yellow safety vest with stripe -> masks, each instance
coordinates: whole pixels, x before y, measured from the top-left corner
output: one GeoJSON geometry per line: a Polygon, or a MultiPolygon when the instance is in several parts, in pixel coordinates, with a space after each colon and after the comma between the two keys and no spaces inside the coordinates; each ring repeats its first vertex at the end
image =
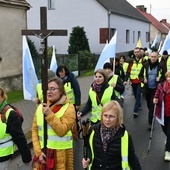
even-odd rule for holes
{"type": "Polygon", "coordinates": [[[91,100],[92,104],[92,107],[91,116],[90,120],[95,123],[99,120],[101,120],[101,116],[102,108],[101,104],[104,105],[106,103],[111,100],[111,97],[113,93],[113,89],[114,91],[113,87],[110,86],[106,88],[101,99],[101,102],[102,103],[98,105],[96,97],[96,92],[91,89],[93,88],[90,88],[89,92],[89,96],[91,100]]]}
{"type": "MultiPolygon", "coordinates": [[[[129,146],[128,142],[129,143],[128,137],[128,133],[125,129],[125,132],[123,136],[122,138],[121,136],[121,154],[122,160],[121,162],[122,166],[122,170],[130,170],[129,164],[128,161],[128,144],[129,146]]],[[[94,158],[95,154],[94,156],[93,144],[93,140],[95,131],[93,129],[92,132],[90,135],[89,142],[91,150],[92,156],[92,160],[90,164],[89,165],[88,170],[92,170],[91,169],[93,162],[94,158]]]]}
{"type": "MultiPolygon", "coordinates": [[[[12,139],[12,136],[10,134],[6,133],[6,127],[7,127],[6,123],[3,123],[1,119],[1,114],[0,117],[0,157],[4,157],[10,155],[14,153],[15,147],[14,143],[12,139]]],[[[9,115],[11,110],[14,110],[11,108],[7,110],[5,114],[6,120],[8,119],[9,115]]]]}
{"type": "Polygon", "coordinates": [[[123,64],[123,69],[125,74],[126,74],[128,67],[129,63],[125,62],[123,64]]]}
{"type": "Polygon", "coordinates": [[[43,97],[42,84],[40,83],[38,84],[37,85],[37,89],[36,87],[37,91],[38,98],[42,104],[43,100],[43,97]]]}
{"type": "MultiPolygon", "coordinates": [[[[168,56],[166,64],[167,70],[168,71],[170,71],[170,57],[168,56]]],[[[160,63],[162,58],[162,57],[162,56],[158,58],[160,59],[158,59],[160,63]]]]}
{"type": "MultiPolygon", "coordinates": [[[[133,65],[132,66],[130,75],[130,79],[139,79],[139,77],[138,76],[142,68],[143,64],[142,65],[142,60],[140,59],[137,65],[136,61],[133,61],[133,65]]],[[[143,85],[145,84],[141,83],[141,87],[145,86],[143,85]]]]}
{"type": "MultiPolygon", "coordinates": [[[[73,147],[73,143],[72,134],[71,130],[68,131],[66,135],[62,137],[58,136],[49,124],[47,122],[47,148],[52,149],[68,149],[73,147]]],[[[36,114],[38,130],[38,134],[41,148],[41,150],[44,146],[44,117],[43,119],[44,115],[42,112],[42,104],[40,104],[37,109],[36,114]]],[[[63,115],[67,109],[69,105],[69,103],[65,103],[55,115],[56,117],[60,119],[63,115]]]]}
{"type": "Polygon", "coordinates": [[[64,84],[64,88],[67,96],[71,104],[75,104],[75,97],[73,89],[71,88],[71,84],[72,83],[68,82],[64,84]]]}
{"type": "MultiPolygon", "coordinates": [[[[110,79],[108,83],[109,83],[110,86],[112,83],[117,84],[118,76],[119,75],[114,74],[111,79],[110,79]]],[[[120,99],[120,95],[121,96],[119,92],[114,89],[115,91],[116,96],[120,99]]]]}

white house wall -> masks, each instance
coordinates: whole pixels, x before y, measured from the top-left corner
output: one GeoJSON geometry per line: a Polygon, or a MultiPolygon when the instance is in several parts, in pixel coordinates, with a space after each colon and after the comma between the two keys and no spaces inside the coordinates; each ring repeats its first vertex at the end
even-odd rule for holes
{"type": "MultiPolygon", "coordinates": [[[[100,5],[96,0],[55,0],[55,10],[47,10],[47,21],[48,29],[64,29],[68,30],[68,36],[58,36],[48,38],[48,46],[55,45],[57,50],[57,54],[66,54],[68,49],[69,43],[69,38],[71,31],[72,33],[72,28],[77,26],[84,27],[89,43],[91,51],[92,52],[99,54],[102,50],[105,44],[100,44],[99,41],[100,36],[99,33],[99,28],[108,28],[108,17],[107,10],[100,5]]],[[[138,26],[142,23],[139,21],[135,20],[114,15],[112,16],[110,21],[111,25],[110,27],[116,28],[118,32],[117,52],[121,52],[128,51],[132,49],[136,46],[137,40],[133,43],[132,31],[138,31],[144,32],[149,32],[149,24],[142,22],[144,25],[144,29],[138,26]],[[131,32],[131,37],[130,44],[126,45],[126,30],[128,27],[131,32]]],[[[40,29],[40,6],[47,6],[47,0],[26,0],[33,8],[30,9],[27,14],[28,16],[28,29],[40,29]]],[[[39,47],[39,41],[37,37],[30,36],[35,43],[36,46],[39,47]]],[[[145,39],[147,37],[144,35],[142,35],[141,39],[145,39]]],[[[136,33],[137,38],[137,32],[136,33]]]]}

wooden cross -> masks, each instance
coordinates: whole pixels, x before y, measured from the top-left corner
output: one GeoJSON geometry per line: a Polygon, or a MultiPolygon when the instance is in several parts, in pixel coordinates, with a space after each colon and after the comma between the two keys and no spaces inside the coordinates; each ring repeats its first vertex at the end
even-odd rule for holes
{"type": "Polygon", "coordinates": [[[22,35],[38,36],[36,37],[40,38],[40,42],[41,48],[40,48],[42,56],[41,63],[41,76],[42,84],[43,96],[43,100],[46,104],[47,99],[46,98],[46,93],[48,86],[48,65],[47,48],[47,40],[48,36],[67,36],[67,30],[47,30],[47,7],[40,7],[40,21],[41,29],[39,30],[22,30],[22,35]]]}
{"type": "MultiPolygon", "coordinates": [[[[45,7],[40,7],[40,21],[41,29],[39,30],[22,30],[22,35],[32,35],[36,36],[41,39],[40,40],[41,48],[40,48],[42,56],[41,61],[41,78],[42,82],[43,98],[43,102],[46,103],[47,101],[46,94],[48,87],[48,65],[47,48],[47,40],[48,36],[67,36],[67,30],[47,30],[47,8],[45,7]]],[[[44,151],[46,154],[47,136],[47,123],[45,120],[45,116],[44,119],[44,151]]]]}

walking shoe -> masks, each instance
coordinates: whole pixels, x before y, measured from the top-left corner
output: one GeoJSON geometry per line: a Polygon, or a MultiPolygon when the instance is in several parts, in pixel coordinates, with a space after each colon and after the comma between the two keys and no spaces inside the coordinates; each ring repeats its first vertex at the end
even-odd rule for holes
{"type": "Polygon", "coordinates": [[[138,114],[137,112],[134,112],[133,115],[134,118],[137,118],[138,114]]]}
{"type": "Polygon", "coordinates": [[[170,152],[168,151],[166,151],[165,154],[164,160],[166,161],[170,161],[170,152]]]}

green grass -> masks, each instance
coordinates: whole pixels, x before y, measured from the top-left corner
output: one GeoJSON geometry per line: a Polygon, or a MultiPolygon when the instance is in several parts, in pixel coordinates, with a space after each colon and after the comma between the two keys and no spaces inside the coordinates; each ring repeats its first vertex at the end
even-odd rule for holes
{"type": "Polygon", "coordinates": [[[88,71],[81,75],[79,76],[81,77],[90,76],[94,75],[94,69],[92,69],[88,71]]]}
{"type": "Polygon", "coordinates": [[[23,100],[23,91],[21,90],[15,90],[17,91],[12,91],[7,93],[8,99],[7,98],[8,103],[15,103],[15,102],[23,100]]]}

